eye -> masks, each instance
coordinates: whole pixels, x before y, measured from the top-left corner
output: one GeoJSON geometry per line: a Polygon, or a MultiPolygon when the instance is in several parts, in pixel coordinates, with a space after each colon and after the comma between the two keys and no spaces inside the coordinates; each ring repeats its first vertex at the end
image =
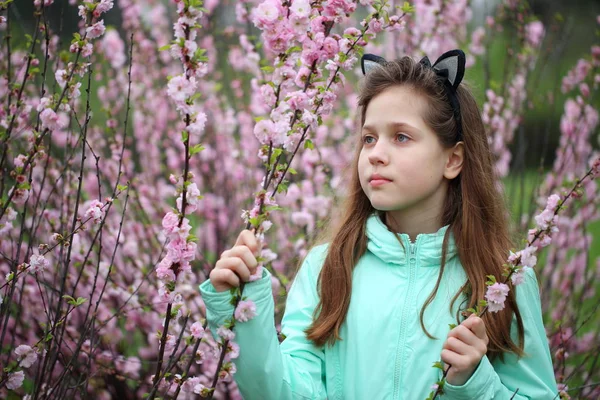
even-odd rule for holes
{"type": "Polygon", "coordinates": [[[366,144],[373,144],[375,140],[375,138],[373,136],[369,135],[363,135],[362,140],[363,143],[366,144]]]}
{"type": "Polygon", "coordinates": [[[402,133],[398,133],[396,136],[396,138],[400,143],[405,142],[409,140],[409,137],[402,133]]]}

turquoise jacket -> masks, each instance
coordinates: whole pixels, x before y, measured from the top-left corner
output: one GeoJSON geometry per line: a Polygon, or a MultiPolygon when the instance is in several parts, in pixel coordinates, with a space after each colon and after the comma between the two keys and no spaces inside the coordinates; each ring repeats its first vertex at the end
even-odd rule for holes
{"type": "MultiPolygon", "coordinates": [[[[276,334],[270,274],[265,269],[262,279],[245,285],[244,295],[255,302],[258,315],[250,321],[236,324],[236,341],[240,347],[239,357],[235,362],[237,371],[234,377],[245,400],[324,399],[362,400],[393,399],[425,400],[442,373],[431,365],[440,359],[440,354],[451,323],[456,323],[457,301],[451,313],[449,309],[450,301],[466,280],[453,239],[449,241],[446,268],[437,295],[424,314],[424,326],[436,339],[429,339],[421,329],[419,314],[423,304],[432,291],[438,275],[441,256],[441,246],[447,226],[432,234],[420,234],[412,244],[406,234],[400,235],[407,252],[403,250],[394,234],[388,230],[379,217],[371,216],[367,223],[368,249],[354,269],[351,303],[340,333],[342,339],[333,346],[315,347],[302,333],[311,323],[314,309],[318,302],[317,279],[327,251],[327,244],[316,247],[309,252],[290,289],[281,331],[287,337],[280,345],[276,334]]],[[[542,318],[538,285],[534,273],[528,273],[524,283],[517,287],[517,299],[525,327],[525,356],[519,359],[513,354],[506,354],[503,361],[490,361],[485,355],[470,379],[462,386],[447,385],[443,399],[467,399],[488,400],[553,399],[557,391],[548,344],[542,318]]],[[[229,291],[218,293],[208,280],[199,287],[206,306],[209,325],[214,335],[217,327],[233,314],[229,291]]],[[[516,324],[513,319],[512,333],[516,343],[516,324]]]]}

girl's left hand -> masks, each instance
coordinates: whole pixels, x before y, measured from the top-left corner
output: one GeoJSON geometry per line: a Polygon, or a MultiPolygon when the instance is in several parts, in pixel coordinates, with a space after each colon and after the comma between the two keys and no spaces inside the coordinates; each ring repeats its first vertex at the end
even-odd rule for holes
{"type": "Polygon", "coordinates": [[[444,344],[441,356],[443,362],[452,366],[449,371],[446,380],[450,385],[459,386],[465,384],[472,375],[479,364],[482,358],[486,354],[489,341],[487,336],[484,321],[474,313],[471,316],[449,332],[447,339],[444,344]]]}

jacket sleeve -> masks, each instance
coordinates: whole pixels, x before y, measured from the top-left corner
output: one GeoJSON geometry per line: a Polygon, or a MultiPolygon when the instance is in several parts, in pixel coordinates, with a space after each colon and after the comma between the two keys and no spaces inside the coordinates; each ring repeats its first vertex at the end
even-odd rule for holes
{"type": "MultiPolygon", "coordinates": [[[[321,263],[318,247],[311,251],[305,259],[290,289],[286,303],[286,308],[282,323],[282,332],[287,338],[280,344],[277,337],[274,319],[274,304],[271,286],[271,274],[264,268],[262,278],[246,284],[243,295],[255,303],[257,316],[247,322],[237,322],[234,329],[236,336],[234,340],[240,347],[238,358],[234,360],[237,371],[234,378],[244,399],[278,400],[289,399],[326,399],[324,368],[324,351],[307,340],[304,331],[312,322],[313,312],[318,302],[316,282],[321,263]]],[[[230,292],[217,292],[208,280],[199,286],[205,304],[209,326],[215,338],[217,329],[233,314],[233,307],[230,303],[230,292]]]]}
{"type": "MultiPolygon", "coordinates": [[[[491,362],[485,355],[481,360],[480,364],[469,380],[462,386],[445,385],[443,399],[462,400],[472,399],[489,400],[522,400],[526,399],[539,400],[553,399],[558,392],[555,380],[552,362],[545,330],[542,319],[540,295],[535,270],[527,270],[524,282],[516,288],[517,296],[517,303],[523,319],[525,333],[524,340],[524,355],[520,359],[512,353],[504,354],[504,363],[498,359],[491,362]]],[[[514,341],[517,337],[516,320],[513,316],[511,332],[514,341]]]]}

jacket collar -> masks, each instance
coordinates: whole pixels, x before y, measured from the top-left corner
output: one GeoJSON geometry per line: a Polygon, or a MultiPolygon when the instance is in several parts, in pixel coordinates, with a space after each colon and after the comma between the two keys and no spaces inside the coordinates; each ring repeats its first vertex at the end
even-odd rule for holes
{"type": "MultiPolygon", "coordinates": [[[[399,265],[403,266],[408,265],[412,249],[412,254],[420,266],[440,266],[442,254],[442,245],[445,234],[449,226],[447,225],[441,228],[435,233],[417,235],[416,241],[412,244],[407,233],[403,233],[395,234],[388,229],[376,212],[368,218],[366,225],[366,234],[368,238],[367,249],[380,259],[386,263],[399,265]],[[398,240],[399,237],[404,246],[404,250],[398,240]]],[[[448,248],[446,259],[447,262],[457,254],[456,247],[452,232],[449,233],[448,248]]]]}

